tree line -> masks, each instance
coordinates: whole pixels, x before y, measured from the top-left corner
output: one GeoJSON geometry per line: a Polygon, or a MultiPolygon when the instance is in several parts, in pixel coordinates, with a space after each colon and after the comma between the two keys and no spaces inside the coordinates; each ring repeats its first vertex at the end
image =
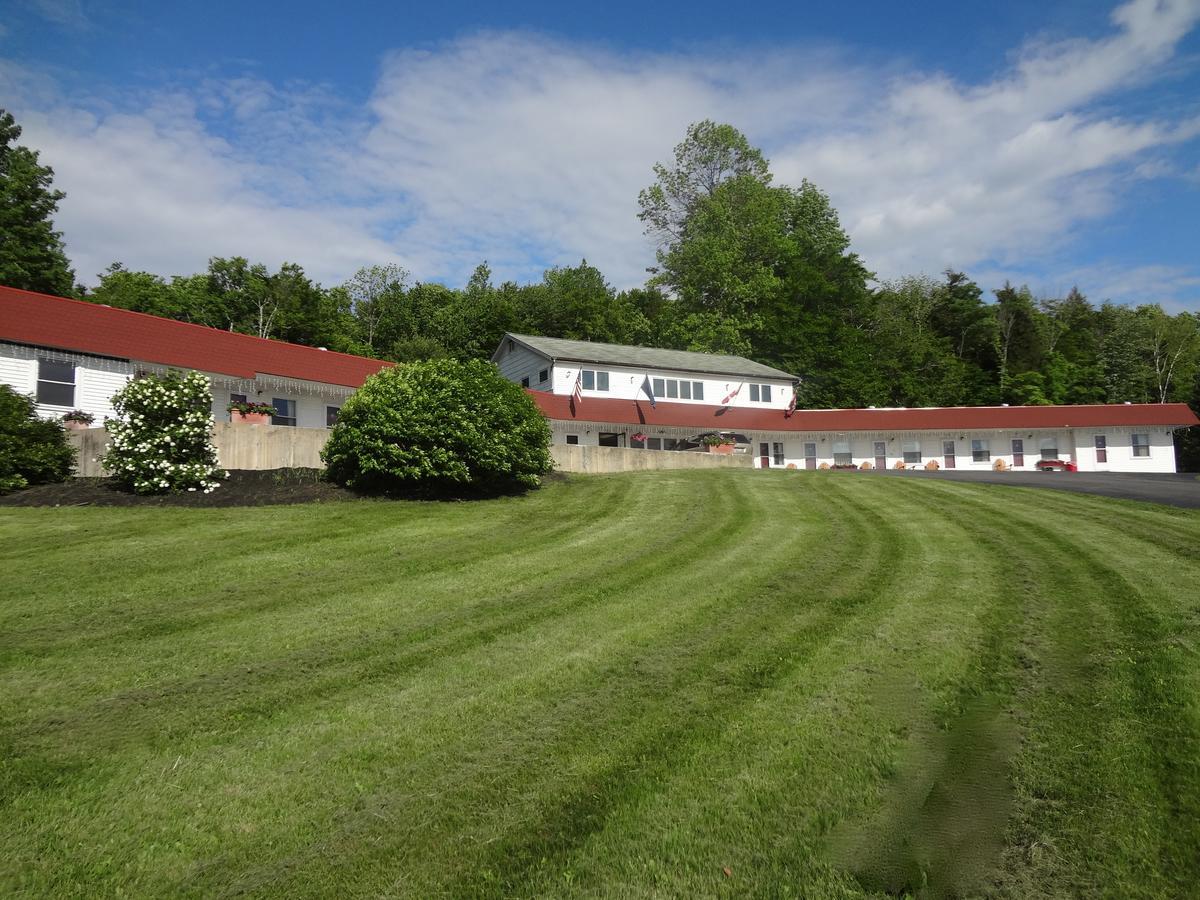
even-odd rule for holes
{"type": "Polygon", "coordinates": [[[640,220],[656,247],[656,263],[643,286],[618,291],[591,264],[550,268],[536,284],[496,283],[484,262],[461,288],[416,280],[398,265],[367,265],[342,284],[323,287],[292,262],[275,271],[242,257],[211,258],[205,272],[166,278],[113,263],[92,287],[76,286],[51,217],[63,195],[51,189],[52,169],[41,165],[35,152],[14,144],[21,131],[8,114],[0,116],[0,226],[0,282],[196,323],[401,362],[434,358],[487,359],[505,331],[587,340],[739,354],[799,375],[798,403],[810,407],[1116,403],[1185,401],[1200,409],[1200,315],[1167,312],[1157,303],[1134,306],[1093,302],[1075,288],[1062,297],[1035,297],[1027,287],[1004,284],[988,292],[959,270],[879,282],[855,252],[827,195],[807,180],[797,187],[775,183],[764,155],[733,126],[704,121],[691,126],[669,162],[654,165],[654,182],[639,194],[640,220]]]}

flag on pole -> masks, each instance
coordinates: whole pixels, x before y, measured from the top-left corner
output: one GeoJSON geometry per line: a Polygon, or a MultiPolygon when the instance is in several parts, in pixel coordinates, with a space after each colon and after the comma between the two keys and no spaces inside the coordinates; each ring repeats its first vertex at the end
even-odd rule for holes
{"type": "Polygon", "coordinates": [[[650,380],[646,375],[640,389],[648,398],[652,408],[656,407],[656,399],[652,391],[652,388],[650,380]]]}
{"type": "Polygon", "coordinates": [[[739,394],[744,385],[744,381],[735,389],[725,396],[721,401],[721,405],[726,405],[739,394]]]}
{"type": "Polygon", "coordinates": [[[794,392],[785,411],[785,418],[790,418],[797,406],[797,398],[795,392],[794,392]]]}
{"type": "Polygon", "coordinates": [[[582,400],[582,389],[581,382],[582,370],[579,370],[571,398],[572,413],[575,414],[575,410],[582,400]]]}

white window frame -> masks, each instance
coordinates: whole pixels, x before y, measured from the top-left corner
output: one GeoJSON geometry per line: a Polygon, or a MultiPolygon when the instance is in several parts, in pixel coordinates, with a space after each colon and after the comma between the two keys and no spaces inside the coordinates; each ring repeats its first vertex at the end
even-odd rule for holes
{"type": "Polygon", "coordinates": [[[69,408],[75,408],[78,382],[78,368],[68,360],[55,359],[48,356],[38,356],[37,361],[38,370],[37,375],[36,395],[38,404],[42,405],[69,408]],[[53,402],[42,397],[42,384],[50,386],[69,386],[71,390],[71,400],[66,403],[53,402]],[[65,367],[70,367],[72,381],[63,381],[56,378],[48,378],[43,376],[43,364],[65,367]]]}
{"type": "Polygon", "coordinates": [[[1150,437],[1149,433],[1131,433],[1131,453],[1134,458],[1146,458],[1150,457],[1151,453],[1150,437]],[[1139,438],[1145,439],[1140,443],[1139,438]]]}

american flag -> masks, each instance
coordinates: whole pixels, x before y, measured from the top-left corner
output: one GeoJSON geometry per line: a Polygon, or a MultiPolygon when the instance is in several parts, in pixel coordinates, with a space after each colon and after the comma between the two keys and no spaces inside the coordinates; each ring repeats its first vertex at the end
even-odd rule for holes
{"type": "Polygon", "coordinates": [[[785,418],[790,418],[797,406],[797,398],[794,391],[793,394],[785,411],[785,418]]]}
{"type": "Polygon", "coordinates": [[[736,397],[744,385],[744,383],[738,385],[738,387],[725,396],[721,401],[721,405],[726,405],[735,397],[736,397]]]}
{"type": "Polygon", "coordinates": [[[582,402],[582,388],[581,381],[582,369],[577,375],[573,391],[571,398],[571,402],[573,411],[582,402]]]}

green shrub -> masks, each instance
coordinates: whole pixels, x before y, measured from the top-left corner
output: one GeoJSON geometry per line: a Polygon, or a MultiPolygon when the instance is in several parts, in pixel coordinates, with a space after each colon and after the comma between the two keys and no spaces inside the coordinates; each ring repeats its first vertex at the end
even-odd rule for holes
{"type": "Polygon", "coordinates": [[[451,494],[504,492],[536,487],[551,465],[549,454],[550,429],[537,407],[521,388],[505,379],[487,362],[436,359],[388,368],[371,377],[342,407],[323,454],[330,479],[355,489],[387,493],[451,494]]]}
{"type": "Polygon", "coordinates": [[[61,422],[41,419],[37,415],[35,401],[30,397],[17,393],[8,385],[0,385],[0,495],[30,485],[64,481],[71,473],[75,460],[75,451],[67,441],[61,422]]]}
{"type": "Polygon", "coordinates": [[[208,379],[194,370],[183,376],[176,372],[139,377],[131,381],[113,397],[113,405],[118,417],[106,420],[110,441],[103,463],[117,482],[139,494],[151,494],[185,490],[209,492],[219,486],[223,473],[217,465],[217,452],[211,440],[212,420],[212,397],[208,379]]]}

